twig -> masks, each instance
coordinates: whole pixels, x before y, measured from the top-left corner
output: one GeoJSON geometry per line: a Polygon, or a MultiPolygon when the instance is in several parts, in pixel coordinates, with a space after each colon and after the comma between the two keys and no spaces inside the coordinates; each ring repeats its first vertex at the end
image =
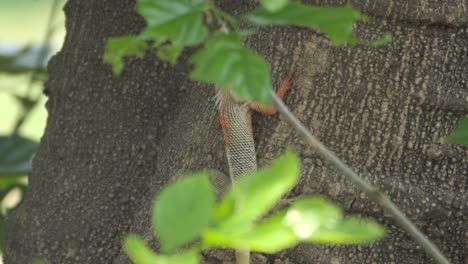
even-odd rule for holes
{"type": "Polygon", "coordinates": [[[364,192],[375,202],[388,211],[388,212],[403,229],[407,231],[410,235],[422,248],[440,264],[450,264],[448,260],[432,242],[424,235],[384,193],[367,182],[342,161],[333,153],[322,144],[291,112],[276,94],[272,90],[273,102],[279,112],[294,129],[297,132],[302,135],[309,144],[325,159],[329,162],[349,180],[355,184],[358,188],[364,192]]]}

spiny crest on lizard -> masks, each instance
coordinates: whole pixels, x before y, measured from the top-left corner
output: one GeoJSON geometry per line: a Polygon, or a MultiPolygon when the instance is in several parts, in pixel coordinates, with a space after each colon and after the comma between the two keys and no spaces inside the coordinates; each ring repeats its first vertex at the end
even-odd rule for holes
{"type": "Polygon", "coordinates": [[[242,101],[236,96],[231,92],[227,90],[219,88],[217,88],[216,91],[215,98],[214,96],[215,102],[215,104],[218,109],[218,110],[220,113],[224,105],[230,102],[233,103],[242,104],[242,101]]]}

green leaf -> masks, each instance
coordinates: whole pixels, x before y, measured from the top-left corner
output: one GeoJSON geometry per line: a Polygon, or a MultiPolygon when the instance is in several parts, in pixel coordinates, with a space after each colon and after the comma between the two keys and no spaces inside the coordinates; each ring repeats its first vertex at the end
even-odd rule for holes
{"type": "Polygon", "coordinates": [[[308,242],[318,243],[337,244],[355,244],[368,243],[381,238],[384,236],[385,232],[383,228],[372,220],[370,219],[349,218],[344,220],[340,222],[335,226],[331,228],[327,227],[321,227],[317,229],[311,237],[306,240],[308,242]]]}
{"type": "Polygon", "coordinates": [[[23,175],[12,175],[0,174],[0,193],[1,191],[1,190],[8,189],[15,186],[21,185],[23,186],[27,186],[27,176],[23,175]]]}
{"type": "Polygon", "coordinates": [[[143,34],[153,39],[162,41],[169,40],[178,46],[194,45],[204,40],[208,33],[208,30],[203,21],[203,12],[208,6],[207,1],[201,0],[186,0],[182,1],[166,0],[138,0],[138,12],[144,17],[147,22],[147,28],[143,34]]]}
{"type": "Polygon", "coordinates": [[[215,212],[215,217],[222,221],[221,228],[227,232],[238,232],[248,231],[254,221],[271,209],[298,181],[300,174],[300,163],[298,157],[290,151],[288,151],[278,159],[269,167],[256,172],[250,175],[243,176],[240,180],[235,182],[233,187],[223,199],[215,212]],[[227,207],[231,207],[235,204],[234,210],[230,216],[224,219],[220,219],[218,215],[226,215],[221,213],[227,207]]]}
{"type": "Polygon", "coordinates": [[[261,5],[267,10],[271,12],[279,11],[280,10],[286,6],[288,3],[289,5],[289,0],[260,0],[261,5]]]}
{"type": "Polygon", "coordinates": [[[149,248],[147,246],[141,238],[135,235],[131,234],[126,236],[123,243],[124,244],[124,248],[127,253],[132,261],[136,264],[199,264],[199,257],[196,251],[189,251],[175,255],[169,256],[159,255],[154,252],[149,248]]]}
{"type": "Polygon", "coordinates": [[[17,189],[21,191],[21,197],[19,201],[14,207],[10,208],[9,209],[9,210],[13,210],[18,206],[20,205],[24,194],[27,189],[27,182],[23,179],[26,177],[6,177],[0,176],[0,185],[3,187],[0,187],[0,201],[3,201],[8,194],[15,189],[17,189]]]}
{"type": "Polygon", "coordinates": [[[23,175],[30,173],[31,169],[31,159],[37,149],[38,145],[37,143],[33,141],[23,137],[16,135],[11,136],[0,136],[0,175],[8,176],[23,175]]]}
{"type": "Polygon", "coordinates": [[[270,11],[263,7],[259,7],[246,17],[250,22],[260,25],[290,25],[303,26],[319,30],[325,33],[329,36],[333,43],[337,44],[346,43],[355,44],[359,42],[352,34],[354,21],[363,20],[366,16],[361,15],[359,11],[349,6],[343,7],[318,7],[296,3],[289,3],[277,12],[270,11]]]}
{"type": "Polygon", "coordinates": [[[341,210],[331,203],[320,197],[305,197],[295,201],[289,208],[284,209],[256,225],[246,232],[227,232],[221,228],[216,227],[206,230],[203,235],[204,242],[208,245],[233,248],[250,249],[254,251],[266,253],[274,253],[287,248],[292,247],[302,242],[313,243],[346,244],[366,243],[382,237],[384,234],[383,228],[371,220],[361,220],[356,218],[342,219],[341,210]]]}
{"type": "Polygon", "coordinates": [[[141,58],[145,55],[145,51],[148,46],[144,39],[136,36],[124,36],[122,37],[112,38],[108,40],[105,53],[103,57],[104,61],[112,65],[114,74],[118,76],[121,74],[124,65],[122,61],[124,57],[129,56],[136,56],[141,58]]]}
{"type": "Polygon", "coordinates": [[[294,202],[285,215],[283,222],[290,227],[300,241],[319,243],[344,244],[350,244],[370,242],[383,236],[384,232],[380,226],[371,220],[360,220],[357,218],[342,219],[342,214],[340,209],[326,200],[320,197],[304,198],[294,202]]]}
{"type": "Polygon", "coordinates": [[[254,227],[247,232],[236,232],[228,233],[223,230],[214,228],[205,231],[203,235],[204,242],[208,245],[215,247],[225,247],[239,249],[250,249],[257,252],[269,253],[273,253],[296,245],[299,241],[294,234],[291,229],[283,224],[283,220],[285,212],[283,211],[254,227]]]}
{"type": "Polygon", "coordinates": [[[289,207],[284,219],[284,224],[290,227],[291,229],[299,239],[304,240],[309,238],[321,227],[333,228],[342,219],[342,214],[340,209],[326,200],[320,197],[316,197],[310,198],[306,197],[296,201],[289,207]]]}
{"type": "Polygon", "coordinates": [[[190,62],[196,65],[191,74],[192,79],[209,83],[214,83],[221,88],[231,90],[239,97],[245,100],[250,101],[254,100],[268,105],[271,101],[270,92],[271,88],[270,71],[268,63],[251,49],[247,48],[242,45],[242,38],[240,34],[231,33],[233,34],[224,34],[213,37],[207,41],[203,49],[199,51],[191,58],[190,62]]]}
{"type": "Polygon", "coordinates": [[[169,186],[162,191],[155,203],[153,209],[153,225],[157,235],[160,239],[163,252],[170,252],[177,248],[198,237],[202,230],[206,228],[212,221],[212,217],[216,198],[215,190],[211,184],[207,172],[186,177],[169,186]]]}
{"type": "Polygon", "coordinates": [[[465,116],[463,120],[460,123],[456,129],[452,131],[452,132],[447,138],[447,140],[451,143],[468,145],[468,116],[465,116]]]}
{"type": "Polygon", "coordinates": [[[137,264],[150,264],[157,263],[158,259],[158,255],[151,250],[145,243],[141,238],[136,235],[131,234],[126,236],[125,237],[123,243],[124,248],[127,254],[132,261],[137,264]]]}
{"type": "Polygon", "coordinates": [[[167,45],[162,45],[157,51],[157,56],[162,60],[170,62],[171,64],[175,64],[177,61],[177,59],[182,51],[183,51],[183,46],[167,45]]]}

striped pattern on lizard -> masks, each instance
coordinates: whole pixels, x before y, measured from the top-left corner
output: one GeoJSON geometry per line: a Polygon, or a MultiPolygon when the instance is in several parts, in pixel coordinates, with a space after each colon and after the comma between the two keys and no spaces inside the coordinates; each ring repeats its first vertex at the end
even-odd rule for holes
{"type": "MultiPolygon", "coordinates": [[[[255,147],[253,136],[252,123],[251,119],[252,115],[252,110],[268,115],[274,115],[277,111],[275,107],[261,104],[257,102],[242,102],[234,95],[228,91],[219,89],[215,97],[219,112],[217,123],[218,127],[223,129],[226,146],[226,154],[229,166],[229,175],[232,182],[239,177],[257,170],[257,163],[255,147]]],[[[290,73],[281,83],[277,91],[277,95],[282,99],[288,90],[293,87],[293,73],[290,73]]],[[[236,251],[236,264],[245,264],[249,263],[249,251],[243,250],[241,251],[236,251]]]]}

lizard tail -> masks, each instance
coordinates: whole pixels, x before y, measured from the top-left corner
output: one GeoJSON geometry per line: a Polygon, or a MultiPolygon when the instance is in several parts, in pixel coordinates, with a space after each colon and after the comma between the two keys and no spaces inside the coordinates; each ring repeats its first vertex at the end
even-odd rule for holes
{"type": "Polygon", "coordinates": [[[250,262],[250,251],[248,250],[242,249],[244,250],[236,250],[235,255],[236,253],[236,264],[249,264],[250,262]]]}

